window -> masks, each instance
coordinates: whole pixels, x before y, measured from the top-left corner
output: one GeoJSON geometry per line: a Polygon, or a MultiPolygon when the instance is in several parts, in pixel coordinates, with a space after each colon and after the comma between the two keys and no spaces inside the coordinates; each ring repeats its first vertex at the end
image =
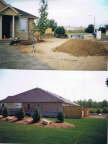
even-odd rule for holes
{"type": "Polygon", "coordinates": [[[30,109],[30,104],[27,104],[27,107],[29,111],[30,109]]]}
{"type": "Polygon", "coordinates": [[[28,22],[27,18],[20,18],[19,22],[20,30],[20,31],[25,32],[27,32],[28,28],[28,22]]]}

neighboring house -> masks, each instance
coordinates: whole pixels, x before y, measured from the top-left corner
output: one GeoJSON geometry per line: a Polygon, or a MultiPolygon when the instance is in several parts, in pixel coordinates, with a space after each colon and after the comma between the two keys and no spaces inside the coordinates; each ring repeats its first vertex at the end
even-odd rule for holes
{"type": "Polygon", "coordinates": [[[72,102],[57,95],[49,92],[45,90],[39,88],[35,88],[35,89],[30,90],[14,96],[10,96],[5,99],[1,101],[0,102],[0,103],[5,105],[11,111],[22,107],[26,113],[30,113],[32,114],[35,110],[36,108],[39,109],[43,117],[44,116],[53,117],[57,116],[58,112],[64,112],[64,113],[66,117],[75,118],[80,118],[84,117],[84,112],[80,105],[73,103],[72,102]]]}
{"type": "Polygon", "coordinates": [[[13,7],[5,2],[4,0],[0,0],[0,40],[15,39],[16,37],[21,39],[22,40],[29,40],[33,38],[32,34],[34,27],[34,23],[35,25],[34,21],[37,17],[33,15],[21,10],[17,8],[13,7]]]}

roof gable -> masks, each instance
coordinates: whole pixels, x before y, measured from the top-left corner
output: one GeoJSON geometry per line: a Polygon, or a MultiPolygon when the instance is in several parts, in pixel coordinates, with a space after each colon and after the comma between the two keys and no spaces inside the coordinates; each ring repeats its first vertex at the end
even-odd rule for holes
{"type": "Polygon", "coordinates": [[[19,13],[13,8],[9,6],[6,7],[0,10],[0,14],[7,15],[19,15],[19,13]]]}
{"type": "Polygon", "coordinates": [[[9,15],[19,15],[30,18],[35,18],[33,19],[37,18],[37,17],[29,13],[14,7],[13,7],[5,2],[4,0],[0,0],[0,14],[9,15]]]}

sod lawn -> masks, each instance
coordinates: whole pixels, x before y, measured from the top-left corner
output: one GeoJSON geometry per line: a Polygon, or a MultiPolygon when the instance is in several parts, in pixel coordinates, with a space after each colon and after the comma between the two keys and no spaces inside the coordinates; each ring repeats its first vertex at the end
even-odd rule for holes
{"type": "Polygon", "coordinates": [[[28,125],[24,125],[20,124],[11,123],[3,121],[0,121],[0,143],[20,143],[31,144],[106,144],[107,130],[107,120],[105,119],[86,118],[85,118],[83,119],[66,119],[65,122],[71,123],[75,125],[75,128],[45,128],[28,125]]]}

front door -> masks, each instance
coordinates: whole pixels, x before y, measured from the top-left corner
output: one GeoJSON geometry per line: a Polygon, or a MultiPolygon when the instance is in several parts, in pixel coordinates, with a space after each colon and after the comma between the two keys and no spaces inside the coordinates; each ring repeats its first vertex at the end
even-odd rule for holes
{"type": "Polygon", "coordinates": [[[2,16],[2,38],[4,39],[8,39],[12,37],[12,16],[9,16],[6,15],[2,16]]]}

